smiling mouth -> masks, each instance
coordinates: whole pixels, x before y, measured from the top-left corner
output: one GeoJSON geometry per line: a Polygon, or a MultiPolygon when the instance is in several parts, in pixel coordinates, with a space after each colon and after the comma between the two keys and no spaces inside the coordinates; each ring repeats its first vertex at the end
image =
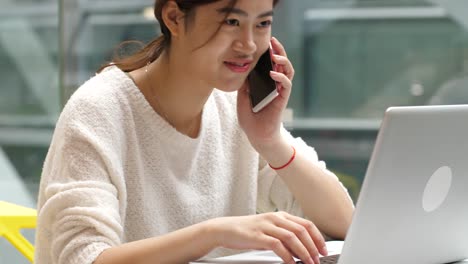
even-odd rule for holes
{"type": "Polygon", "coordinates": [[[238,73],[245,73],[249,71],[251,63],[242,63],[228,62],[224,62],[224,63],[227,67],[228,68],[233,72],[238,73]]]}
{"type": "Polygon", "coordinates": [[[229,62],[225,62],[226,64],[238,67],[244,67],[249,65],[251,63],[241,63],[229,62]]]}

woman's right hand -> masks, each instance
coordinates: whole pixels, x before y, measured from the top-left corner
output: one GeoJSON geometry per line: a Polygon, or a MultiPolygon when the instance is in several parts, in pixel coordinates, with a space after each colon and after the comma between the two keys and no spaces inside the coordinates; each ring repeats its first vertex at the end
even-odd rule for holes
{"type": "Polygon", "coordinates": [[[302,218],[291,215],[285,212],[275,212],[248,216],[232,217],[225,217],[209,220],[214,232],[214,238],[217,245],[225,248],[238,249],[272,250],[287,263],[295,263],[293,256],[301,259],[304,263],[311,264],[320,264],[319,257],[319,253],[323,255],[328,255],[327,251],[325,241],[321,233],[312,222],[302,218]]]}

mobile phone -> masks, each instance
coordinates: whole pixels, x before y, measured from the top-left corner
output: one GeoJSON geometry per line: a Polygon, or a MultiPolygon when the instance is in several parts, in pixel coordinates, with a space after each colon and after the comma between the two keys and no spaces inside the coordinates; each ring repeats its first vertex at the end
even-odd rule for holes
{"type": "Polygon", "coordinates": [[[256,113],[260,111],[272,101],[279,95],[278,91],[277,82],[272,79],[269,72],[275,69],[273,59],[272,61],[273,51],[270,43],[269,49],[262,55],[254,68],[248,77],[250,88],[249,94],[253,112],[256,113]]]}

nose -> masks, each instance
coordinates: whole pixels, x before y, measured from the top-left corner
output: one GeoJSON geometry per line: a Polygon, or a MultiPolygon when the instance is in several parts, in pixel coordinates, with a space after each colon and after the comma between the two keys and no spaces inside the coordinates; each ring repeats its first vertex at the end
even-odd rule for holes
{"type": "Polygon", "coordinates": [[[253,34],[252,30],[247,30],[247,29],[242,31],[242,32],[239,36],[235,41],[233,47],[234,45],[234,50],[240,53],[245,54],[251,55],[252,54],[256,51],[257,47],[253,34]]]}

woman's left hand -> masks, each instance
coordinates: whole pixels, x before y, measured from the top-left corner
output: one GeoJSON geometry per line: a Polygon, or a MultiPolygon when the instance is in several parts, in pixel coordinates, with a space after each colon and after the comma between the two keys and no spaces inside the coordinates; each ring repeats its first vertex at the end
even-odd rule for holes
{"type": "Polygon", "coordinates": [[[276,71],[271,72],[270,76],[277,82],[279,96],[278,96],[269,104],[258,113],[253,113],[249,96],[249,89],[255,89],[250,87],[247,79],[238,93],[237,108],[238,116],[240,125],[245,132],[254,148],[258,151],[262,148],[272,146],[281,140],[281,136],[280,131],[282,119],[282,115],[287,105],[291,92],[292,82],[294,75],[294,69],[291,63],[287,57],[286,51],[282,45],[274,36],[272,39],[272,47],[275,52],[273,60],[276,65],[276,71]]]}

